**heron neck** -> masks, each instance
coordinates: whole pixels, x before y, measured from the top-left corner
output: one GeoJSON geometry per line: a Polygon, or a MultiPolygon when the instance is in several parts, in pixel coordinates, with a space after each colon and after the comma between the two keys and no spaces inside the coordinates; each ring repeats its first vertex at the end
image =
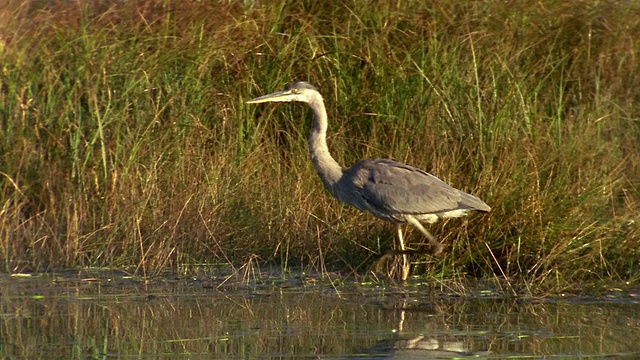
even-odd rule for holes
{"type": "Polygon", "coordinates": [[[330,154],[326,140],[326,134],[328,126],[327,113],[323,102],[321,98],[313,101],[309,104],[313,111],[314,115],[314,126],[309,139],[309,148],[313,165],[326,188],[333,194],[334,186],[341,178],[343,171],[341,167],[330,154]]]}

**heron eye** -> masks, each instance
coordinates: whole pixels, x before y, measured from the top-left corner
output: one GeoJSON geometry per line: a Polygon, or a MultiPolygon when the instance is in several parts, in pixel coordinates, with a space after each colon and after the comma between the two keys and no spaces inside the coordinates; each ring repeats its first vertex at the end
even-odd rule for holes
{"type": "Polygon", "coordinates": [[[292,94],[298,94],[299,92],[299,90],[297,89],[293,89],[291,90],[292,94]]]}

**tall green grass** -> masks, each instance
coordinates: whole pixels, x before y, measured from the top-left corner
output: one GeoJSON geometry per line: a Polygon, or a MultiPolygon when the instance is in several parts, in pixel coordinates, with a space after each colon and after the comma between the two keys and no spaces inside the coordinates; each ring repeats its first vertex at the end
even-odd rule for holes
{"type": "MultiPolygon", "coordinates": [[[[414,257],[414,272],[449,277],[469,274],[518,280],[527,285],[564,288],[575,282],[598,279],[637,281],[640,235],[640,112],[637,104],[640,99],[640,7],[636,3],[551,1],[531,3],[420,1],[328,4],[319,2],[215,2],[143,0],[117,3],[106,1],[5,2],[1,5],[0,58],[0,261],[5,271],[44,270],[59,267],[101,266],[130,268],[144,274],[201,263],[237,266],[257,260],[318,270],[329,268],[365,272],[378,254],[392,247],[394,228],[335,202],[322,188],[308,160],[306,141],[310,127],[309,111],[302,105],[247,106],[245,100],[279,89],[292,80],[309,80],[323,92],[331,120],[329,140],[334,155],[344,166],[366,157],[390,157],[425,169],[453,185],[477,195],[494,208],[489,215],[440,223],[430,228],[449,247],[441,259],[414,257]]],[[[408,241],[418,248],[422,238],[416,232],[408,241]]]]}

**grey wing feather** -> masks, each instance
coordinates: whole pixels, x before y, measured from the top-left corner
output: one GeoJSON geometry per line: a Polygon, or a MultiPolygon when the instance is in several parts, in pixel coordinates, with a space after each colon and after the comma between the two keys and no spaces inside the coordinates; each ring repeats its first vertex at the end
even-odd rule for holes
{"type": "Polygon", "coordinates": [[[360,161],[347,171],[348,177],[360,196],[363,203],[359,205],[379,216],[388,217],[400,214],[435,214],[458,209],[488,211],[489,207],[479,199],[450,186],[431,174],[416,168],[395,161],[382,159],[360,161]]]}

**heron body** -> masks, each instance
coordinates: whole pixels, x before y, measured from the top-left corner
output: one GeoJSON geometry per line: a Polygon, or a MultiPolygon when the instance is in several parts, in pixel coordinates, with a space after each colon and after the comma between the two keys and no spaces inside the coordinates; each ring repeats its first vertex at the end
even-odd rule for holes
{"type": "MultiPolygon", "coordinates": [[[[314,113],[314,124],[309,140],[309,148],[313,165],[324,185],[331,195],[340,201],[372,214],[379,218],[399,224],[408,223],[418,228],[429,240],[435,256],[442,251],[443,247],[420,223],[433,223],[442,218],[462,217],[471,211],[488,212],[492,209],[479,198],[454,188],[432,175],[420,169],[395,161],[384,159],[371,159],[359,161],[350,168],[342,168],[330,154],[326,141],[328,122],[327,115],[323,99],[315,87],[305,82],[296,82],[287,86],[284,90],[249,100],[248,103],[278,102],[290,102],[294,101],[307,103],[314,113]]],[[[404,261],[401,279],[406,280],[409,270],[408,255],[403,254],[404,261]]],[[[397,227],[401,251],[405,250],[401,227],[397,227]]]]}

